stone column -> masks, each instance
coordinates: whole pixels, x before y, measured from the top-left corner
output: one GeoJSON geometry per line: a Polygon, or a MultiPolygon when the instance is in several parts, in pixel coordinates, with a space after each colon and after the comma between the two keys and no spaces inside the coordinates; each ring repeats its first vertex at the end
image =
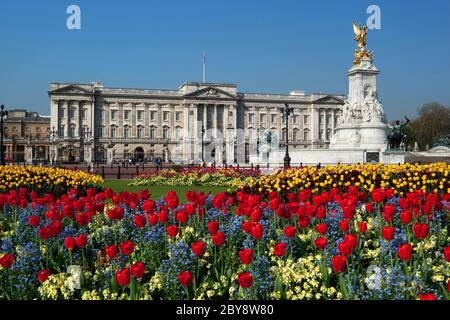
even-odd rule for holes
{"type": "Polygon", "coordinates": [[[189,129],[189,120],[190,108],[189,104],[185,104],[184,106],[183,104],[183,133],[182,137],[183,151],[183,161],[190,163],[192,159],[191,158],[191,133],[189,129]]]}
{"type": "Polygon", "coordinates": [[[311,111],[311,128],[312,140],[311,144],[313,149],[316,149],[318,144],[319,136],[320,125],[319,122],[319,110],[313,105],[312,104],[311,111]]]}
{"type": "Polygon", "coordinates": [[[66,122],[64,130],[64,136],[66,139],[69,135],[70,119],[69,120],[70,112],[70,99],[68,102],[67,100],[63,102],[63,104],[65,112],[65,118],[66,122]]]}
{"type": "Polygon", "coordinates": [[[216,140],[217,136],[217,118],[218,114],[217,113],[217,106],[218,105],[214,104],[213,109],[213,136],[216,140]]]}

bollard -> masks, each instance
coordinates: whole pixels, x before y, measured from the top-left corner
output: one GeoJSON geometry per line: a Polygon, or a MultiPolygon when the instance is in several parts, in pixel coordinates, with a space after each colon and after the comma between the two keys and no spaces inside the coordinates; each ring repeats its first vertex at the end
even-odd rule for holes
{"type": "Polygon", "coordinates": [[[121,175],[120,176],[121,168],[122,167],[118,166],[117,177],[117,179],[120,179],[121,175]]]}
{"type": "Polygon", "coordinates": [[[105,169],[103,165],[101,168],[102,174],[102,178],[105,179],[105,169]]]}
{"type": "Polygon", "coordinates": [[[136,165],[136,176],[139,176],[139,167],[140,166],[136,165]]]}

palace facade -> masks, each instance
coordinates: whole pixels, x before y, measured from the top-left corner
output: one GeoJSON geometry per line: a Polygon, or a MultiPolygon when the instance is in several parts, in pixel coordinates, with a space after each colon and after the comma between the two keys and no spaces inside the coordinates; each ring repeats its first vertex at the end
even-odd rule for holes
{"type": "Polygon", "coordinates": [[[238,92],[236,84],[187,82],[175,90],[134,89],[105,87],[100,83],[83,84],[75,83],[51,83],[49,93],[51,108],[51,141],[52,149],[50,158],[57,161],[84,162],[102,161],[111,162],[132,158],[141,161],[153,161],[158,159],[168,162],[189,163],[201,161],[203,148],[205,162],[207,157],[217,164],[250,163],[253,147],[269,137],[283,148],[287,133],[290,150],[301,149],[326,149],[336,128],[337,120],[344,102],[344,95],[328,94],[306,94],[301,91],[293,91],[287,94],[245,93],[238,92]],[[289,117],[288,132],[286,132],[286,122],[280,110],[286,104],[294,108],[294,113],[289,117]]]}
{"type": "Polygon", "coordinates": [[[15,109],[9,110],[4,122],[4,139],[3,152],[6,162],[25,162],[27,159],[27,148],[31,153],[28,157],[36,161],[47,161],[49,157],[50,117],[41,115],[36,112],[28,111],[24,109],[15,109]]]}

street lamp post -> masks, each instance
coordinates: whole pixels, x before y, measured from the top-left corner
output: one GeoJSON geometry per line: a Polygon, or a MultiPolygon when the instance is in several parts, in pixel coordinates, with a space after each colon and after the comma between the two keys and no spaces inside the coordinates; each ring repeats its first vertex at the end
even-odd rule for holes
{"type": "Polygon", "coordinates": [[[204,139],[205,129],[203,125],[202,124],[201,134],[202,132],[201,139],[201,152],[202,152],[201,156],[202,160],[202,163],[204,163],[204,139]]]}
{"type": "Polygon", "coordinates": [[[55,165],[55,159],[57,159],[58,153],[56,148],[55,147],[57,143],[57,132],[54,126],[53,126],[51,131],[50,132],[50,142],[52,145],[50,152],[51,164],[54,165],[55,165]]]}
{"type": "Polygon", "coordinates": [[[290,107],[286,102],[285,107],[281,108],[281,111],[284,118],[286,122],[286,133],[285,142],[286,146],[285,147],[286,151],[284,159],[284,167],[290,167],[290,163],[291,159],[289,155],[289,151],[288,142],[289,144],[288,135],[288,124],[289,116],[293,113],[293,109],[294,108],[290,107]]]}
{"type": "Polygon", "coordinates": [[[4,166],[5,164],[5,157],[3,151],[3,144],[4,132],[3,119],[8,113],[8,111],[4,111],[4,105],[1,105],[0,108],[0,165],[4,166]]]}

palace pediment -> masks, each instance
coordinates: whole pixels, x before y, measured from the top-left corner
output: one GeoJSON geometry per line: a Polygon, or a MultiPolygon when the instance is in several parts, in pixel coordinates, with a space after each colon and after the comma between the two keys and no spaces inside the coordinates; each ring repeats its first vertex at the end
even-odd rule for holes
{"type": "Polygon", "coordinates": [[[210,86],[205,88],[204,88],[184,95],[185,98],[192,98],[211,99],[236,99],[236,96],[230,93],[215,87],[210,86]]]}
{"type": "Polygon", "coordinates": [[[93,93],[89,90],[77,85],[71,84],[73,85],[69,85],[55,89],[49,92],[51,94],[91,94],[93,93]]]}
{"type": "Polygon", "coordinates": [[[327,95],[327,96],[322,97],[313,101],[314,104],[330,104],[328,103],[335,104],[343,104],[345,103],[343,100],[331,95],[327,95]]]}

